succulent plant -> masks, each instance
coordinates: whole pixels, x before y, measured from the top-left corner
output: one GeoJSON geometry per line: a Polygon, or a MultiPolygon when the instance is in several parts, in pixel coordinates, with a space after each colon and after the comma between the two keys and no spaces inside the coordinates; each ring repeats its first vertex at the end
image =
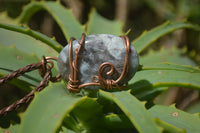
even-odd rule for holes
{"type": "MultiPolygon", "coordinates": [[[[129,61],[130,65],[129,71],[130,77],[128,75],[129,85],[121,91],[109,91],[101,89],[95,91],[95,95],[90,94],[85,96],[70,93],[67,89],[68,84],[65,80],[67,80],[68,70],[67,58],[68,54],[68,45],[64,48],[56,40],[22,25],[18,26],[16,22],[24,24],[29,21],[34,14],[42,10],[46,11],[52,16],[59,26],[66,40],[70,43],[70,37],[80,38],[82,33],[87,33],[85,49],[86,51],[82,53],[80,63],[81,71],[86,68],[83,60],[92,60],[88,69],[95,73],[88,74],[83,71],[82,76],[91,75],[87,80],[91,81],[91,76],[95,76],[99,66],[103,61],[108,61],[114,64],[119,72],[124,63],[124,49],[122,41],[116,36],[125,35],[122,29],[122,23],[115,20],[108,20],[99,15],[95,10],[92,11],[87,22],[84,27],[74,18],[69,9],[64,8],[59,2],[53,1],[32,1],[26,5],[20,17],[16,20],[11,20],[2,13],[0,21],[5,20],[7,24],[0,22],[0,76],[4,76],[17,69],[25,66],[29,64],[39,62],[42,56],[51,56],[58,57],[58,67],[54,61],[53,76],[60,72],[63,76],[64,80],[56,83],[49,83],[47,87],[42,91],[37,93],[25,112],[21,112],[19,117],[13,112],[4,117],[0,117],[0,132],[36,133],[55,132],[65,133],[81,132],[94,133],[99,132],[103,133],[114,132],[134,132],[149,133],[174,132],[183,133],[187,132],[194,133],[200,131],[199,125],[200,121],[199,115],[187,113],[178,109],[173,105],[169,106],[157,105],[152,104],[152,101],[159,95],[170,87],[174,86],[179,87],[183,87],[200,91],[200,69],[195,67],[196,63],[187,56],[183,56],[185,52],[175,47],[169,50],[162,48],[156,51],[146,51],[148,47],[161,37],[178,29],[187,29],[199,31],[199,26],[188,22],[167,22],[155,28],[145,32],[131,42],[131,52],[129,61]],[[108,43],[104,43],[109,36],[118,40],[117,43],[112,43],[111,51],[108,43]],[[104,38],[98,43],[88,43],[92,40],[100,39],[97,34],[107,34],[105,35],[99,35],[104,38]],[[99,62],[96,52],[102,52],[98,55],[103,56],[99,62]],[[140,64],[138,68],[138,57],[140,60],[140,64]],[[95,71],[91,70],[95,65],[95,71]],[[114,52],[117,48],[119,52],[114,52]],[[102,48],[101,41],[104,45],[102,48]]],[[[37,86],[42,79],[37,71],[33,71],[28,74],[10,82],[10,84],[30,93],[34,87],[37,86]]],[[[78,40],[73,41],[73,54],[78,45],[78,40]]]]}

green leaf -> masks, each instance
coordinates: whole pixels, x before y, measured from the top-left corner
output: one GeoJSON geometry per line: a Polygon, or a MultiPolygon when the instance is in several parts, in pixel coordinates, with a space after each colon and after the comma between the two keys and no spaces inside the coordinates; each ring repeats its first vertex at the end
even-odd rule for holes
{"type": "Polygon", "coordinates": [[[132,89],[132,93],[136,94],[148,89],[148,90],[160,87],[172,87],[176,86],[180,87],[184,87],[193,89],[200,90],[200,76],[199,69],[197,68],[193,68],[189,66],[183,66],[174,64],[170,64],[169,63],[165,64],[159,64],[153,68],[153,64],[151,68],[151,69],[144,70],[138,71],[134,77],[134,78],[131,79],[129,83],[130,84],[128,88],[132,89]]]}
{"type": "Polygon", "coordinates": [[[187,132],[183,129],[178,128],[170,124],[160,120],[161,119],[155,118],[154,120],[156,123],[158,125],[164,129],[164,132],[171,133],[185,133],[187,132]]]}
{"type": "Polygon", "coordinates": [[[60,44],[41,33],[40,33],[24,27],[0,23],[0,37],[1,35],[0,41],[2,44],[7,45],[15,44],[17,48],[24,51],[28,53],[32,53],[34,52],[41,57],[43,56],[41,55],[49,55],[54,56],[58,54],[56,53],[61,51],[61,46],[58,45],[60,44]],[[43,44],[44,42],[46,44],[43,44]],[[42,41],[43,43],[41,43],[42,41]],[[13,32],[14,31],[16,32],[13,32]],[[23,34],[20,34],[21,33],[23,34]],[[41,41],[38,41],[39,40],[41,41]]]}
{"type": "Polygon", "coordinates": [[[199,127],[200,120],[198,116],[191,114],[185,112],[177,109],[176,110],[175,106],[171,106],[169,107],[160,105],[156,105],[149,109],[149,111],[154,118],[158,118],[163,121],[171,124],[179,128],[184,129],[188,132],[186,133],[199,133],[200,129],[200,125],[199,127]]]}
{"type": "Polygon", "coordinates": [[[157,63],[149,65],[146,65],[142,67],[142,70],[174,70],[187,72],[196,73],[200,73],[200,69],[198,68],[197,68],[190,66],[183,65],[166,62],[162,62],[164,63],[157,63]]]}
{"type": "Polygon", "coordinates": [[[73,131],[64,127],[62,127],[62,131],[58,132],[61,133],[77,133],[73,131]]]}
{"type": "Polygon", "coordinates": [[[118,35],[118,36],[123,34],[122,29],[123,24],[119,21],[115,20],[116,21],[107,20],[109,19],[104,18],[98,14],[95,10],[93,10],[90,15],[89,18],[89,20],[87,24],[87,33],[88,35],[93,34],[109,34],[118,35]]]}
{"type": "Polygon", "coordinates": [[[169,33],[174,31],[175,30],[183,28],[191,29],[196,30],[200,30],[200,27],[196,25],[186,22],[178,22],[170,23],[172,22],[167,22],[163,24],[147,32],[148,31],[146,31],[131,43],[135,46],[135,47],[139,55],[145,48],[146,48],[151,44],[157,40],[159,38],[169,33]]]}
{"type": "Polygon", "coordinates": [[[64,35],[69,42],[70,37],[80,38],[82,34],[83,33],[84,33],[83,27],[81,25],[73,16],[71,11],[65,8],[57,1],[58,2],[52,1],[44,1],[40,2],[32,1],[31,3],[26,6],[25,7],[20,17],[20,22],[23,23],[29,21],[30,18],[37,12],[41,10],[44,10],[48,12],[55,20],[60,27],[64,35]]]}
{"type": "Polygon", "coordinates": [[[158,87],[160,88],[153,89],[149,89],[137,92],[138,91],[132,91],[131,93],[140,100],[145,101],[143,100],[147,101],[151,101],[155,98],[160,94],[168,89],[168,87],[158,87]]]}
{"type": "MultiPolygon", "coordinates": [[[[7,45],[5,46],[15,45],[17,49],[23,52],[31,54],[35,54],[40,60],[44,55],[45,57],[49,56],[56,57],[58,56],[58,52],[61,51],[61,46],[57,46],[60,45],[55,41],[40,33],[35,31],[30,30],[30,29],[18,26],[5,24],[0,24],[0,44],[7,45]]],[[[58,72],[57,65],[53,65],[55,66],[52,70],[53,75],[56,75],[58,72]]],[[[34,63],[34,59],[33,61],[29,63],[30,64],[34,63]]],[[[23,67],[27,65],[26,63],[23,67]]],[[[56,64],[56,62],[53,63],[56,64]]]]}
{"type": "Polygon", "coordinates": [[[99,92],[100,96],[110,100],[116,103],[129,119],[138,131],[142,133],[152,132],[153,133],[161,132],[159,128],[156,125],[152,119],[150,115],[146,109],[145,110],[144,103],[139,101],[133,96],[128,92],[126,91],[110,93],[100,90],[99,92]],[[144,127],[145,124],[145,129],[144,127]]]}
{"type": "Polygon", "coordinates": [[[77,132],[98,132],[96,131],[106,132],[106,126],[103,125],[104,121],[104,115],[102,111],[102,107],[94,98],[84,97],[83,99],[76,103],[71,111],[67,116],[64,121],[64,124],[67,128],[77,132]],[[102,130],[103,129],[105,130],[102,130]]]}
{"type": "MultiPolygon", "coordinates": [[[[170,87],[170,82],[166,80],[171,77],[174,78],[174,72],[176,71],[179,73],[178,71],[181,71],[191,73],[191,77],[193,72],[198,73],[200,72],[200,69],[193,67],[191,67],[196,66],[196,63],[189,58],[189,57],[184,54],[185,52],[184,50],[180,50],[174,47],[172,49],[168,50],[167,50],[163,48],[159,51],[150,51],[144,56],[140,57],[140,64],[142,64],[141,68],[139,69],[143,71],[141,72],[137,72],[135,76],[133,78],[129,83],[135,85],[131,85],[127,88],[132,89],[132,94],[133,94],[138,98],[141,100],[148,100],[148,101],[155,98],[155,96],[168,89],[165,86],[170,87]],[[152,77],[146,74],[152,74],[156,72],[163,72],[159,70],[173,70],[172,74],[171,72],[167,73],[169,71],[166,71],[167,74],[165,79],[163,79],[161,84],[157,83],[161,80],[158,78],[163,78],[163,75],[161,75],[157,78],[156,76],[152,77]],[[145,72],[148,70],[155,70],[148,73],[145,72]],[[153,84],[150,84],[151,81],[153,81],[153,84]],[[175,62],[173,63],[168,63],[170,62],[175,62]],[[173,64],[175,63],[180,63],[178,64],[173,64]],[[167,75],[171,73],[172,75],[167,75]],[[154,84],[158,84],[154,86],[154,84]],[[162,86],[165,88],[160,87],[162,86]],[[191,66],[187,65],[193,65],[191,66]],[[156,88],[158,87],[162,88],[156,88]],[[155,80],[153,79],[156,78],[155,80]]],[[[174,81],[169,79],[171,81],[175,82],[175,79],[174,81]]],[[[188,82],[186,78],[185,80],[187,82],[188,82]]]]}
{"type": "Polygon", "coordinates": [[[186,111],[190,113],[197,113],[198,112],[199,114],[200,110],[200,101],[194,103],[190,105],[188,105],[190,106],[186,108],[186,111]]]}
{"type": "Polygon", "coordinates": [[[132,124],[128,118],[124,115],[114,114],[108,114],[110,115],[106,115],[104,119],[105,119],[105,126],[110,128],[113,129],[123,129],[127,128],[128,129],[132,128],[132,129],[134,128],[132,124]]]}
{"type": "MultiPolygon", "coordinates": [[[[10,47],[7,47],[0,44],[0,62],[2,62],[0,65],[0,75],[2,76],[8,74],[12,73],[11,72],[20,68],[22,68],[28,65],[28,64],[37,63],[40,61],[35,55],[31,55],[20,51],[15,48],[14,46],[10,47]]],[[[26,89],[27,85],[25,84],[23,85],[24,82],[17,82],[20,80],[29,83],[29,87],[30,85],[35,86],[39,84],[39,83],[42,79],[38,72],[39,71],[31,71],[22,76],[18,78],[19,80],[15,80],[11,82],[19,87],[25,86],[26,89]]]]}
{"type": "Polygon", "coordinates": [[[70,111],[73,107],[75,103],[82,99],[81,97],[72,96],[67,93],[66,85],[63,83],[54,83],[56,84],[51,84],[38,94],[37,94],[29,106],[27,110],[23,115],[21,120],[21,124],[19,128],[19,133],[43,133],[48,132],[48,133],[57,131],[61,125],[64,118],[66,114],[70,112],[70,111]]]}
{"type": "Polygon", "coordinates": [[[185,54],[186,52],[186,50],[184,49],[179,49],[175,47],[173,47],[170,49],[161,48],[159,51],[154,51],[150,50],[146,55],[142,56],[140,56],[140,64],[145,65],[151,65],[157,63],[165,62],[169,62],[183,65],[189,65],[196,66],[196,63],[192,60],[185,54]]]}
{"type": "Polygon", "coordinates": [[[134,129],[134,128],[127,117],[125,115],[107,114],[103,113],[102,108],[104,107],[98,103],[97,100],[98,99],[86,97],[76,103],[70,113],[68,114],[63,122],[63,125],[69,129],[78,132],[92,132],[90,133],[96,132],[100,133],[103,132],[109,132],[117,130],[121,130],[126,131],[126,129],[134,129]]]}

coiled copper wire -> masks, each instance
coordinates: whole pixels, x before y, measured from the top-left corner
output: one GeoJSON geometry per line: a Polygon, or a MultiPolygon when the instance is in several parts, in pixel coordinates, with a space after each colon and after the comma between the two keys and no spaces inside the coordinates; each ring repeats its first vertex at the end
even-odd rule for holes
{"type": "Polygon", "coordinates": [[[129,55],[130,45],[129,38],[126,36],[120,36],[123,40],[123,41],[125,48],[125,57],[124,66],[120,76],[119,76],[117,80],[111,79],[105,79],[105,76],[101,74],[106,72],[104,71],[106,70],[105,67],[111,69],[107,72],[106,73],[108,75],[112,75],[116,73],[118,73],[115,67],[112,63],[108,62],[105,62],[101,64],[98,70],[98,75],[93,76],[93,82],[89,83],[80,84],[78,78],[77,80],[78,69],[78,65],[79,55],[81,51],[82,50],[83,50],[85,43],[85,35],[83,32],[81,39],[79,43],[80,45],[75,51],[75,58],[73,61],[73,43],[72,45],[73,40],[76,40],[73,38],[71,38],[69,44],[69,60],[70,72],[69,79],[67,87],[68,90],[75,93],[80,92],[80,91],[83,87],[90,86],[101,86],[105,89],[109,90],[110,89],[116,88],[120,90],[124,87],[127,86],[128,83],[127,82],[125,86],[120,86],[119,83],[125,76],[127,74],[129,67],[129,55]]]}

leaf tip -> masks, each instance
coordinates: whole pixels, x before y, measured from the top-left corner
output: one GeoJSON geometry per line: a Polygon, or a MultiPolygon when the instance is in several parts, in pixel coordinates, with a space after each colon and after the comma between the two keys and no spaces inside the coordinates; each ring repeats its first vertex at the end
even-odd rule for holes
{"type": "Polygon", "coordinates": [[[148,101],[141,101],[141,103],[145,106],[147,102],[148,101]]]}
{"type": "Polygon", "coordinates": [[[129,89],[127,92],[131,93],[132,89],[129,89]]]}
{"type": "Polygon", "coordinates": [[[125,33],[125,35],[128,35],[132,30],[130,27],[125,33]]]}
{"type": "Polygon", "coordinates": [[[174,103],[175,104],[171,104],[170,107],[176,108],[176,104],[174,103]]]}
{"type": "Polygon", "coordinates": [[[17,49],[16,48],[15,44],[11,44],[10,47],[11,48],[17,49]]]}
{"type": "Polygon", "coordinates": [[[54,35],[51,39],[55,41],[56,41],[56,39],[54,35]]]}
{"type": "Polygon", "coordinates": [[[32,56],[37,58],[37,54],[34,52],[31,54],[32,56]]]}
{"type": "Polygon", "coordinates": [[[31,33],[31,30],[28,26],[25,31],[28,33],[31,33]]]}
{"type": "Polygon", "coordinates": [[[171,23],[168,19],[163,25],[167,25],[171,23]]]}
{"type": "Polygon", "coordinates": [[[198,113],[194,113],[193,115],[198,117],[199,119],[200,117],[200,112],[196,112],[198,113]]]}

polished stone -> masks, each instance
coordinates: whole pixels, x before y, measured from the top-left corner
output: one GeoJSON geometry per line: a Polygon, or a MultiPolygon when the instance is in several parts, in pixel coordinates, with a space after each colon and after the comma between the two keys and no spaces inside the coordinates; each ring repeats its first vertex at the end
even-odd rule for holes
{"type": "MultiPolygon", "coordinates": [[[[109,62],[113,64],[116,68],[119,73],[121,73],[123,69],[125,57],[125,49],[122,38],[120,37],[108,34],[95,34],[97,35],[92,35],[86,36],[85,41],[85,45],[84,49],[80,54],[78,79],[80,82],[80,84],[93,82],[92,80],[94,75],[98,75],[98,70],[100,65],[105,62],[109,62]]],[[[132,78],[136,72],[138,68],[139,61],[137,52],[133,46],[134,45],[130,45],[129,62],[129,68],[128,73],[120,84],[124,84],[132,78]]],[[[68,81],[68,77],[70,73],[69,63],[68,56],[68,44],[61,52],[58,58],[57,65],[58,63],[58,68],[61,75],[66,81],[68,81]]],[[[75,57],[75,51],[79,46],[78,42],[81,40],[79,39],[73,41],[73,54],[75,57]]],[[[85,89],[97,89],[100,87],[98,86],[87,86],[89,87],[85,87],[85,89]]]]}

